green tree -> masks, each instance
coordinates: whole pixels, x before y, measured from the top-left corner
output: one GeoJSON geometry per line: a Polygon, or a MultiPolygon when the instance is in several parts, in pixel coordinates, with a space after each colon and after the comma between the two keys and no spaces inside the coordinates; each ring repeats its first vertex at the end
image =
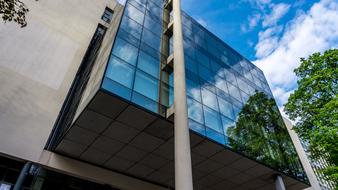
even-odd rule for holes
{"type": "Polygon", "coordinates": [[[29,10],[23,2],[19,0],[0,0],[0,15],[2,18],[4,22],[9,22],[13,21],[20,25],[21,27],[25,27],[27,25],[26,18],[26,14],[29,10]]]}
{"type": "Polygon", "coordinates": [[[298,78],[298,88],[290,96],[287,103],[285,105],[285,111],[291,119],[296,120],[295,130],[302,139],[309,143],[309,151],[311,156],[315,158],[316,157],[322,155],[323,152],[327,153],[327,159],[332,165],[323,170],[323,173],[330,179],[338,184],[338,102],[338,49],[326,50],[323,54],[318,53],[314,53],[306,59],[301,57],[301,65],[296,69],[294,71],[298,78]]]}

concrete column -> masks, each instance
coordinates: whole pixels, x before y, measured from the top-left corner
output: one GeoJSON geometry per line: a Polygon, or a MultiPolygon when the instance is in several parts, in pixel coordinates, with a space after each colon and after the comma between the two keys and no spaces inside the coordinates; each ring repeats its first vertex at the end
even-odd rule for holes
{"type": "Polygon", "coordinates": [[[173,20],[174,24],[173,26],[174,66],[174,100],[175,116],[174,120],[175,124],[174,134],[175,146],[175,190],[193,190],[192,174],[190,146],[190,140],[188,123],[187,116],[188,116],[187,111],[186,88],[185,81],[185,66],[184,57],[183,38],[181,16],[181,9],[180,0],[173,0],[173,20]]]}
{"type": "Polygon", "coordinates": [[[41,190],[45,179],[46,177],[46,170],[43,168],[39,166],[38,171],[36,175],[33,180],[32,185],[32,190],[41,190]]]}
{"type": "Polygon", "coordinates": [[[285,123],[290,136],[292,140],[299,157],[305,172],[308,178],[310,183],[313,190],[320,190],[321,188],[316,176],[309,161],[305,151],[298,136],[294,130],[292,129],[293,127],[291,121],[286,118],[283,118],[284,122],[285,123]]]}
{"type": "Polygon", "coordinates": [[[25,180],[27,175],[28,175],[29,170],[32,164],[31,162],[27,162],[22,169],[18,178],[14,186],[13,190],[21,190],[22,188],[22,186],[25,180]]]}
{"type": "Polygon", "coordinates": [[[276,175],[275,178],[275,184],[276,190],[286,190],[283,180],[281,176],[282,175],[276,175]]]}

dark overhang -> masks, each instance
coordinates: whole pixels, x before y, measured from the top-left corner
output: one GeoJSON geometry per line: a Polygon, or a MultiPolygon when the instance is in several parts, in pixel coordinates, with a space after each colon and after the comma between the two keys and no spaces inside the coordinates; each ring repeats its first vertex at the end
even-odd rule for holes
{"type": "MultiPolygon", "coordinates": [[[[174,125],[171,121],[147,111],[108,92],[100,89],[68,130],[56,142],[55,151],[61,154],[118,172],[167,187],[174,188],[174,154],[173,133],[174,125]]],[[[264,165],[250,159],[242,155],[201,136],[191,131],[190,137],[191,143],[193,174],[195,190],[202,189],[222,190],[229,189],[274,189],[274,184],[273,176],[280,173],[264,165]]],[[[287,190],[305,189],[308,185],[288,176],[281,174],[284,179],[287,190]]]]}

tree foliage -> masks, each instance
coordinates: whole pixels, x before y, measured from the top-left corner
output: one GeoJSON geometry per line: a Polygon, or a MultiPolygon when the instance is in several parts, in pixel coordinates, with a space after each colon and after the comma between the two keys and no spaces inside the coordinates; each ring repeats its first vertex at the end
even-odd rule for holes
{"type": "Polygon", "coordinates": [[[0,15],[4,21],[5,22],[9,22],[13,21],[20,25],[21,27],[25,27],[27,25],[26,18],[26,14],[29,10],[23,2],[19,0],[0,0],[0,15]]]}
{"type": "Polygon", "coordinates": [[[298,78],[298,88],[290,96],[287,103],[285,105],[285,111],[291,119],[296,120],[295,130],[302,139],[309,143],[309,151],[313,158],[322,155],[323,152],[327,153],[327,158],[331,165],[322,171],[337,184],[338,180],[338,98],[338,49],[333,49],[324,52],[323,54],[315,53],[308,57],[307,59],[301,57],[301,65],[296,69],[294,71],[298,78]]]}
{"type": "Polygon", "coordinates": [[[292,176],[299,177],[302,181],[304,172],[299,161],[297,154],[279,111],[275,101],[262,92],[256,92],[253,96],[251,96],[240,112],[235,126],[227,128],[227,136],[230,138],[229,143],[232,148],[246,155],[292,176]]]}

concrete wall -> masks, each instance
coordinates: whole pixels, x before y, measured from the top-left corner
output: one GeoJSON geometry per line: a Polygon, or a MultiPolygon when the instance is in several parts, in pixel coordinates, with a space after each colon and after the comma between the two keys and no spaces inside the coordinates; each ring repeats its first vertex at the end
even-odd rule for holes
{"type": "Polygon", "coordinates": [[[11,156],[33,161],[37,162],[49,136],[69,88],[80,64],[105,8],[107,6],[113,9],[116,5],[115,0],[102,0],[98,1],[86,0],[45,0],[39,1],[25,0],[24,2],[30,10],[27,16],[28,27],[20,28],[16,23],[5,23],[0,22],[0,53],[0,152],[11,156]]]}
{"type": "MultiPolygon", "coordinates": [[[[99,89],[104,76],[103,76],[108,62],[113,44],[123,12],[123,5],[116,7],[114,11],[114,18],[110,24],[105,24],[107,28],[106,34],[103,40],[97,57],[95,63],[91,72],[91,75],[85,90],[83,93],[81,101],[76,112],[76,114],[73,120],[74,122],[97,92],[99,89]]],[[[101,23],[104,24],[102,21],[101,23]]]]}

